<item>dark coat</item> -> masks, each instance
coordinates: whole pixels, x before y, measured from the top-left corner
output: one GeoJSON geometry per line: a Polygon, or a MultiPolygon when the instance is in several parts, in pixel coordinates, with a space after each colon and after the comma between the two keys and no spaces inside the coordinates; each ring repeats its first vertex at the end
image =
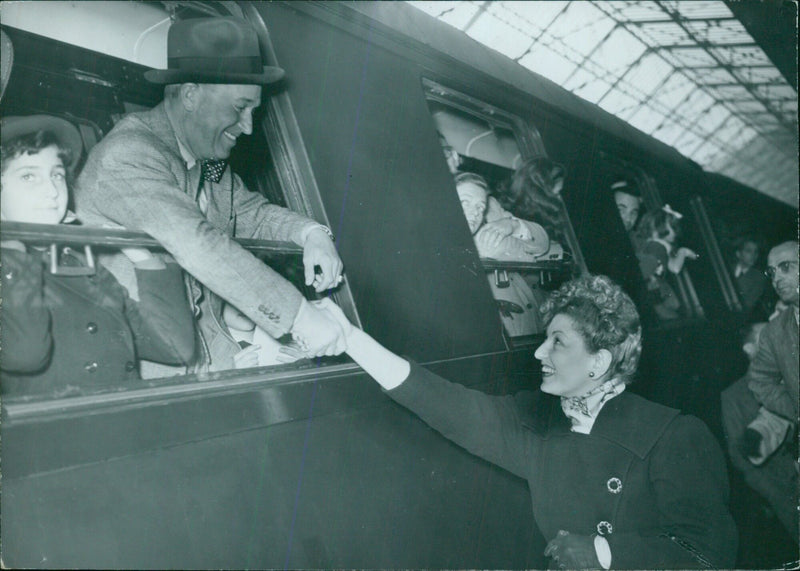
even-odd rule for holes
{"type": "MultiPolygon", "coordinates": [[[[94,276],[75,276],[53,275],[46,269],[41,252],[24,253],[13,249],[2,248],[2,311],[0,317],[2,332],[2,389],[5,394],[45,394],[61,396],[101,387],[122,387],[139,380],[137,359],[144,358],[172,364],[187,364],[194,355],[194,324],[186,296],[180,269],[175,263],[162,270],[137,270],[140,302],[133,301],[110,273],[99,265],[94,276]]],[[[82,257],[65,247],[60,260],[65,265],[83,265],[82,257]]]]}
{"type": "Polygon", "coordinates": [[[763,295],[767,285],[768,280],[762,271],[760,271],[755,268],[751,268],[734,279],[736,289],[744,311],[751,311],[756,305],[763,295]]]}
{"type": "Polygon", "coordinates": [[[535,391],[500,397],[490,396],[447,381],[413,364],[411,374],[405,382],[387,394],[413,411],[436,430],[473,453],[527,480],[530,488],[534,516],[546,540],[554,538],[560,529],[582,535],[603,534],[610,544],[613,568],[637,568],[644,569],[728,567],[734,564],[737,546],[737,530],[727,507],[728,480],[720,448],[702,421],[646,400],[627,391],[609,401],[599,413],[590,435],[572,432],[557,398],[535,391]]]}

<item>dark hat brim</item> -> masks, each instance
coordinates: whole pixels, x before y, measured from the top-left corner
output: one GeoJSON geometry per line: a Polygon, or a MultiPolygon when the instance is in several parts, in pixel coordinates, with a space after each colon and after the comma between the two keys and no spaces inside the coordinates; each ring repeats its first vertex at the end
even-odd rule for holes
{"type": "Polygon", "coordinates": [[[29,116],[12,116],[3,118],[0,124],[0,140],[3,146],[17,137],[35,133],[39,131],[48,131],[54,134],[62,146],[69,149],[72,155],[70,164],[66,165],[67,169],[72,170],[81,158],[83,150],[83,140],[77,127],[65,119],[49,115],[33,115],[29,116]]]}
{"type": "Polygon", "coordinates": [[[186,83],[225,84],[266,85],[278,82],[285,76],[285,71],[281,68],[274,66],[264,66],[262,74],[205,72],[191,71],[177,69],[155,70],[146,71],[144,75],[146,80],[152,83],[164,85],[186,83]]]}

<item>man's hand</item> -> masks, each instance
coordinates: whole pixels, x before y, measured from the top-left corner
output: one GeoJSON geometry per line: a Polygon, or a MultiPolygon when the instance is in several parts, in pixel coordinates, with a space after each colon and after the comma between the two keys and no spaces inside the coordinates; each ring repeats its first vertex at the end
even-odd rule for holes
{"type": "Polygon", "coordinates": [[[593,537],[575,534],[560,530],[555,538],[547,544],[544,555],[552,558],[559,568],[566,569],[600,569],[601,567],[595,550],[593,537]]]}
{"type": "Polygon", "coordinates": [[[344,351],[346,347],[345,333],[341,326],[331,314],[316,307],[303,299],[291,330],[292,336],[297,345],[304,353],[310,357],[338,355],[344,351]]]}
{"type": "Polygon", "coordinates": [[[305,284],[314,286],[316,292],[321,292],[338,286],[342,280],[341,275],[343,264],[329,236],[323,229],[316,227],[308,233],[304,244],[303,261],[305,273],[305,284]],[[316,274],[314,269],[318,266],[322,273],[316,274]]]}
{"type": "Polygon", "coordinates": [[[260,345],[250,345],[234,355],[234,365],[237,369],[257,367],[259,364],[259,359],[258,352],[260,349],[260,345]]]}
{"type": "Polygon", "coordinates": [[[345,339],[347,339],[352,334],[355,328],[345,315],[339,306],[334,303],[331,299],[327,298],[312,301],[311,304],[321,310],[328,312],[337,322],[343,328],[345,339]]]}

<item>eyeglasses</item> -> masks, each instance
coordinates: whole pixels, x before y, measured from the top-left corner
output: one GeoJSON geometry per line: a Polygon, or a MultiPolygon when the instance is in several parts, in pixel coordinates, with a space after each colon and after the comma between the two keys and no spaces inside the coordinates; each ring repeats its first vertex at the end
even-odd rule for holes
{"type": "Polygon", "coordinates": [[[777,264],[777,266],[768,266],[764,273],[770,280],[774,279],[776,273],[779,270],[781,274],[789,274],[790,268],[799,266],[797,261],[784,261],[777,264]]]}

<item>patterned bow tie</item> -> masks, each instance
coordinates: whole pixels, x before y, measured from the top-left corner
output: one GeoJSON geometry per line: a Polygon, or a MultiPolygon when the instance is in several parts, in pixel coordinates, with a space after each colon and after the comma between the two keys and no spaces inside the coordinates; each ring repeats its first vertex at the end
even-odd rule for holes
{"type": "Polygon", "coordinates": [[[201,160],[201,175],[204,180],[218,184],[227,166],[227,162],[223,160],[201,160]]]}

